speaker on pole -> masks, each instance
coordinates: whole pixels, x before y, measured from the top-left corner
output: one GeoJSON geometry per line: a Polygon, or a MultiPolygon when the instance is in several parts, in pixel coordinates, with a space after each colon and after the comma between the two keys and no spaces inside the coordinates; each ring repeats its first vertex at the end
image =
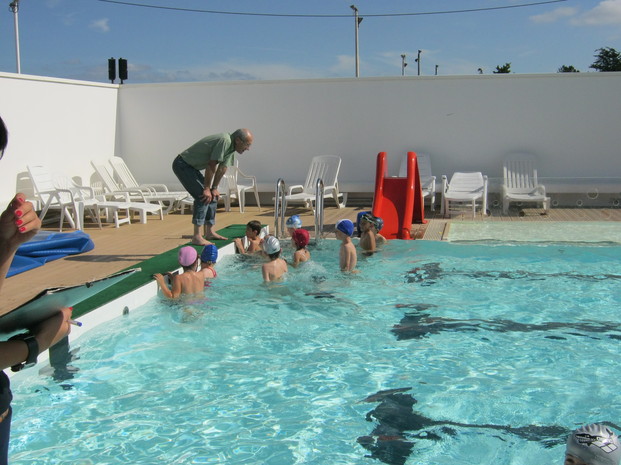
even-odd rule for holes
{"type": "Polygon", "coordinates": [[[108,61],[108,78],[111,82],[113,84],[116,78],[116,62],[115,58],[109,58],[108,61]]]}
{"type": "Polygon", "coordinates": [[[121,84],[123,84],[123,80],[124,81],[128,79],[127,60],[120,57],[118,61],[119,65],[119,77],[121,81],[121,84]]]}

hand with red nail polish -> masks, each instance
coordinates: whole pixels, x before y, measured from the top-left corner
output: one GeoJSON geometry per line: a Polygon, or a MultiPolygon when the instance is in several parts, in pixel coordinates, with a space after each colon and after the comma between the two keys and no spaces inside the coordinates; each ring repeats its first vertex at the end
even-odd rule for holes
{"type": "Polygon", "coordinates": [[[14,255],[18,247],[32,238],[39,230],[41,226],[41,222],[31,202],[26,201],[24,194],[18,193],[13,199],[5,210],[0,215],[0,287],[1,287],[9,268],[14,255]]]}

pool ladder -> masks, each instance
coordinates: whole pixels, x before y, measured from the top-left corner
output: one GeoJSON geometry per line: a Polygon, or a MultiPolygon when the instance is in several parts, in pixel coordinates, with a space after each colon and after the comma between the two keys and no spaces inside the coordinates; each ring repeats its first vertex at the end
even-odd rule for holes
{"type": "MultiPolygon", "coordinates": [[[[283,179],[279,178],[276,184],[275,194],[274,217],[274,233],[277,238],[283,238],[285,229],[286,193],[286,185],[283,179]]],[[[324,184],[322,179],[318,177],[316,184],[316,190],[314,216],[315,228],[315,243],[318,244],[322,237],[324,222],[324,184]]]]}

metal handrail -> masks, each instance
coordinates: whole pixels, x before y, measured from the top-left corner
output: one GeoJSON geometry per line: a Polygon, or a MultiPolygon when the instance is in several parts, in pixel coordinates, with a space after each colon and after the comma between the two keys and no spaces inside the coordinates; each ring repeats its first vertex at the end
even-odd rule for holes
{"type": "Polygon", "coordinates": [[[284,180],[281,178],[279,178],[276,184],[275,194],[274,213],[274,233],[277,238],[281,238],[283,233],[285,230],[285,215],[286,203],[285,199],[286,191],[286,186],[284,180]]]}
{"type": "Polygon", "coordinates": [[[314,218],[315,220],[315,244],[318,244],[321,238],[323,233],[324,215],[324,184],[322,179],[318,177],[316,184],[315,212],[314,218]]]}

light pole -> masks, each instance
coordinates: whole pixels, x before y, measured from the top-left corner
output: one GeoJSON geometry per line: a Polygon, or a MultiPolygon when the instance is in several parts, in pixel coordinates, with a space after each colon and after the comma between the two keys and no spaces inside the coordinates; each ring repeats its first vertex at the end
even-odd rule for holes
{"type": "Polygon", "coordinates": [[[404,76],[405,66],[406,68],[407,64],[405,60],[406,59],[406,55],[405,54],[401,54],[402,61],[401,68],[401,75],[404,76]]]}
{"type": "Polygon", "coordinates": [[[438,71],[439,65],[435,65],[435,73],[436,77],[438,75],[438,71]]]}
{"type": "Polygon", "coordinates": [[[418,50],[417,58],[414,60],[417,62],[418,68],[418,76],[420,76],[420,68],[421,70],[420,63],[420,59],[422,51],[420,50],[418,50]]]}
{"type": "Polygon", "coordinates": [[[359,39],[358,37],[359,25],[362,21],[364,19],[358,16],[358,10],[355,5],[350,5],[350,8],[354,11],[355,27],[355,65],[356,69],[355,76],[359,78],[359,39]]]}
{"type": "Polygon", "coordinates": [[[16,61],[17,73],[21,74],[20,54],[19,33],[18,19],[19,1],[21,0],[13,0],[9,5],[9,9],[13,12],[14,16],[15,41],[16,51],[16,61]]]}

